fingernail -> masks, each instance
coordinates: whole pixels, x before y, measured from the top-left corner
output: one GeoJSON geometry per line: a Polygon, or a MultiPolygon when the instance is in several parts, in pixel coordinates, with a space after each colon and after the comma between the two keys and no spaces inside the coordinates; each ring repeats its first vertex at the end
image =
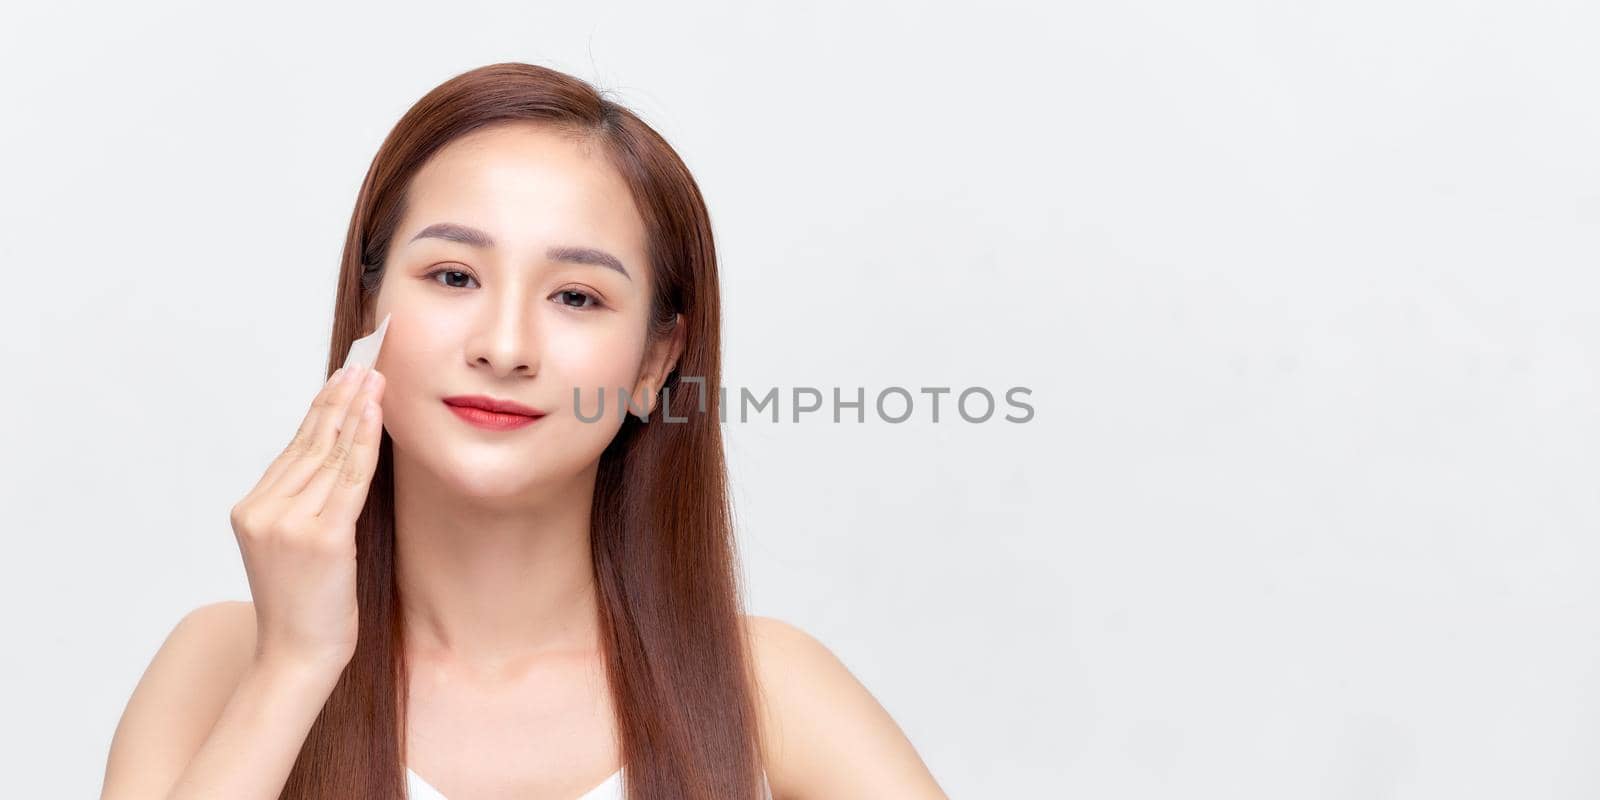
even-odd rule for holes
{"type": "Polygon", "coordinates": [[[340,382],[344,376],[345,369],[340,368],[331,375],[328,380],[328,384],[335,384],[340,382]]]}
{"type": "Polygon", "coordinates": [[[375,371],[370,371],[366,376],[364,383],[364,387],[369,389],[376,388],[378,381],[378,373],[375,371]]]}

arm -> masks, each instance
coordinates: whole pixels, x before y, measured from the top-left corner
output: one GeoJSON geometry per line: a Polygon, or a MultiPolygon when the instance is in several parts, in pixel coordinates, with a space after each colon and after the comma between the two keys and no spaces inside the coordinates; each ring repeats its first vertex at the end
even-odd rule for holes
{"type": "Polygon", "coordinates": [[[254,607],[248,602],[223,602],[200,607],[182,618],[158,651],[131,696],[111,743],[101,795],[102,800],[183,800],[224,797],[242,800],[277,800],[304,740],[341,672],[333,667],[257,661],[254,652],[254,607]]]}
{"type": "Polygon", "coordinates": [[[851,800],[858,798],[921,800],[948,800],[909,740],[888,713],[829,649],[804,631],[774,618],[752,617],[752,640],[773,757],[768,769],[775,800],[851,800]]]}

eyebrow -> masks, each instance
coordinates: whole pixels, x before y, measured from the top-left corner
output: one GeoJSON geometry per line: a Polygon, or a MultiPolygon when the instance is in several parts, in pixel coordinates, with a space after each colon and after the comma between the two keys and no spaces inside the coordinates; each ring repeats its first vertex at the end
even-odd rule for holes
{"type": "MultiPolygon", "coordinates": [[[[477,248],[494,248],[495,242],[489,234],[479,229],[456,223],[443,222],[431,224],[420,231],[408,241],[412,242],[425,238],[433,238],[460,243],[477,248]]],[[[571,246],[552,246],[546,250],[546,257],[557,261],[600,266],[615,270],[631,281],[631,276],[618,258],[603,250],[589,247],[571,246]]]]}

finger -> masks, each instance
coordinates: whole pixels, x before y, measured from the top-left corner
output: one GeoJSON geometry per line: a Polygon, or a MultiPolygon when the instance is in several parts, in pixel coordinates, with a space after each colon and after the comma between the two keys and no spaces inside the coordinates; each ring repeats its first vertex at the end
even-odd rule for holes
{"type": "Polygon", "coordinates": [[[355,430],[349,453],[338,470],[326,470],[314,478],[311,485],[301,494],[308,507],[314,507],[320,497],[322,506],[317,516],[325,520],[336,520],[353,523],[359,516],[365,506],[379,454],[383,427],[382,410],[378,398],[369,398],[363,401],[363,408],[358,420],[347,425],[355,430]]]}
{"type": "Polygon", "coordinates": [[[247,494],[247,498],[259,494],[276,482],[293,458],[309,444],[318,418],[324,411],[329,398],[334,396],[340,382],[347,374],[347,370],[342,368],[335,371],[320,388],[290,442],[268,466],[256,483],[247,494]]]}
{"type": "MultiPolygon", "coordinates": [[[[344,477],[354,455],[355,441],[362,428],[360,421],[367,403],[379,401],[382,382],[382,374],[375,372],[370,373],[360,396],[351,405],[341,425],[341,430],[331,448],[320,462],[316,471],[295,498],[295,507],[301,514],[315,516],[321,512],[334,488],[342,480],[358,480],[358,476],[350,478],[344,477]]],[[[361,469],[358,463],[353,469],[361,469]]]]}
{"type": "Polygon", "coordinates": [[[346,371],[346,377],[335,385],[327,396],[318,398],[313,409],[314,420],[308,417],[309,429],[297,442],[292,442],[283,455],[287,461],[276,478],[266,489],[270,495],[281,498],[292,497],[300,492],[332,448],[337,436],[336,429],[360,393],[366,368],[357,366],[346,371]]]}

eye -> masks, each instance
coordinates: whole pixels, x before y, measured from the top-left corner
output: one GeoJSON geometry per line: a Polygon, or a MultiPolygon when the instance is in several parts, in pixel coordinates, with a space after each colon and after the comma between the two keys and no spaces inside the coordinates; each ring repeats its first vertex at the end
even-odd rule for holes
{"type": "Polygon", "coordinates": [[[575,310],[590,310],[602,305],[597,297],[586,292],[575,289],[565,289],[556,293],[562,305],[575,310]],[[591,302],[581,305],[574,305],[566,301],[575,298],[581,302],[585,299],[591,302]]]}
{"type": "MultiPolygon", "coordinates": [[[[463,271],[450,269],[441,269],[430,273],[425,277],[433,278],[439,275],[459,275],[475,282],[474,278],[463,271]]],[[[448,288],[467,288],[450,284],[446,284],[448,288]]]]}
{"type": "MultiPolygon", "coordinates": [[[[603,307],[603,304],[598,297],[590,293],[576,289],[566,289],[555,293],[563,307],[585,311],[603,307]]],[[[476,279],[465,271],[450,269],[441,269],[428,273],[425,277],[437,280],[438,276],[457,276],[476,283],[476,279]]],[[[442,284],[449,288],[463,289],[468,287],[446,282],[442,284]]],[[[447,277],[446,281],[452,280],[447,277]]]]}

